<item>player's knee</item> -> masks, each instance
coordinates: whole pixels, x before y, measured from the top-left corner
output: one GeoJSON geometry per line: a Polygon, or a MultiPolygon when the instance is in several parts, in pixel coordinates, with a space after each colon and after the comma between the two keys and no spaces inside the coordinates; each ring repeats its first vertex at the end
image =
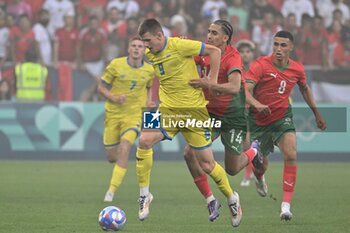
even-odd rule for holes
{"type": "Polygon", "coordinates": [[[291,149],[286,151],[284,157],[284,161],[289,163],[293,163],[296,162],[297,158],[297,154],[296,150],[291,148],[291,149]]]}
{"type": "Polygon", "coordinates": [[[138,147],[141,149],[151,149],[153,145],[152,146],[152,141],[150,140],[146,137],[142,135],[141,135],[139,140],[138,147]]]}
{"type": "Polygon", "coordinates": [[[107,159],[109,163],[115,163],[116,161],[116,160],[115,156],[113,156],[107,155],[107,159]]]}
{"type": "Polygon", "coordinates": [[[109,148],[107,149],[106,147],[106,155],[108,162],[113,163],[115,163],[117,159],[116,150],[115,148],[109,148]]]}

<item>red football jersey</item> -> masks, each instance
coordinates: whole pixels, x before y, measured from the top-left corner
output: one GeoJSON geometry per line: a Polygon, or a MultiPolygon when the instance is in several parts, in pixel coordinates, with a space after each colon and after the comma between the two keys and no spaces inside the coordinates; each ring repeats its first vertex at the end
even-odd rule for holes
{"type": "Polygon", "coordinates": [[[100,60],[103,59],[103,50],[107,43],[107,37],[105,31],[101,28],[99,28],[97,32],[93,33],[87,28],[85,28],[81,30],[80,35],[80,39],[79,43],[81,44],[81,58],[83,62],[95,62],[100,60]]]}
{"type": "MultiPolygon", "coordinates": [[[[241,73],[242,67],[242,61],[239,53],[236,48],[230,46],[226,46],[225,54],[221,57],[221,61],[220,66],[217,83],[220,84],[227,83],[229,74],[238,69],[241,73]]],[[[229,108],[235,95],[223,95],[215,96],[211,95],[208,90],[204,89],[205,96],[208,101],[207,108],[209,112],[217,116],[222,116],[226,114],[230,111],[229,108]]],[[[210,69],[210,60],[208,56],[202,56],[200,57],[195,57],[196,63],[200,65],[202,68],[206,67],[208,73],[210,69]]],[[[243,77],[242,78],[242,84],[244,84],[243,77]]]]}
{"type": "Polygon", "coordinates": [[[262,114],[258,113],[256,109],[252,110],[256,120],[256,124],[264,126],[274,122],[277,120],[282,118],[286,113],[289,107],[289,97],[296,83],[304,87],[307,84],[305,71],[301,63],[296,62],[290,59],[288,65],[283,69],[277,68],[272,62],[272,56],[266,56],[258,58],[250,67],[250,69],[245,75],[246,82],[252,81],[256,84],[254,96],[260,103],[268,105],[271,110],[271,115],[265,116],[262,114]]]}
{"type": "Polygon", "coordinates": [[[31,28],[28,32],[24,33],[21,31],[19,27],[13,27],[10,32],[9,36],[10,40],[14,41],[15,43],[15,54],[17,62],[21,62],[25,60],[25,56],[26,52],[30,47],[34,46],[35,40],[35,35],[33,30],[31,28]]]}
{"type": "Polygon", "coordinates": [[[61,61],[65,61],[74,62],[76,58],[76,47],[78,43],[79,37],[79,33],[77,29],[66,30],[65,28],[61,28],[55,31],[55,40],[57,40],[59,45],[58,48],[58,60],[61,61]]]}

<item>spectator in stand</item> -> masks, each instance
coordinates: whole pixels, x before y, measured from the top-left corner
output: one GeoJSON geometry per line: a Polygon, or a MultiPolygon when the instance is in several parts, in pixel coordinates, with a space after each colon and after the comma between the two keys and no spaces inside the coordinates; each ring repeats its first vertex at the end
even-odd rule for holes
{"type": "Polygon", "coordinates": [[[300,37],[301,31],[299,27],[297,26],[296,15],[293,13],[289,13],[285,20],[284,27],[283,26],[284,29],[292,34],[294,38],[294,47],[293,51],[290,52],[290,58],[296,61],[299,61],[301,56],[302,56],[302,51],[300,51],[300,37]]]}
{"type": "Polygon", "coordinates": [[[283,26],[285,22],[285,18],[281,12],[277,12],[275,15],[275,24],[280,25],[283,27],[283,26]]]}
{"type": "Polygon", "coordinates": [[[263,21],[262,25],[258,25],[254,26],[252,33],[252,39],[253,41],[256,45],[257,54],[265,56],[270,54],[272,53],[273,43],[273,39],[275,34],[282,29],[281,25],[276,25],[275,22],[274,14],[273,12],[266,11],[263,15],[263,21]]]}
{"type": "Polygon", "coordinates": [[[104,20],[101,24],[102,27],[105,31],[107,35],[108,40],[107,49],[107,61],[110,61],[116,57],[118,57],[121,51],[123,51],[124,46],[126,38],[126,30],[127,26],[122,14],[115,6],[108,11],[108,15],[106,20],[104,20]]]}
{"type": "Polygon", "coordinates": [[[337,20],[341,22],[342,25],[345,25],[343,24],[344,20],[343,13],[340,9],[336,9],[334,10],[332,16],[333,14],[332,21],[333,21],[337,20]]]}
{"type": "Polygon", "coordinates": [[[224,20],[228,22],[230,22],[229,15],[228,17],[228,12],[226,8],[220,8],[219,11],[219,19],[224,20]]]}
{"type": "Polygon", "coordinates": [[[15,63],[24,61],[27,50],[32,47],[37,49],[38,53],[39,51],[38,45],[35,39],[35,35],[32,29],[31,30],[31,25],[29,17],[26,15],[21,15],[19,18],[19,26],[17,27],[13,27],[10,32],[10,48],[13,62],[15,63]]]}
{"type": "Polygon", "coordinates": [[[136,0],[136,1],[138,4],[141,10],[142,9],[146,8],[151,5],[154,0],[136,0]]]}
{"type": "Polygon", "coordinates": [[[330,46],[331,46],[340,42],[341,41],[341,37],[342,27],[343,27],[341,21],[337,20],[334,20],[331,25],[328,29],[328,42],[330,46]]]}
{"type": "Polygon", "coordinates": [[[6,14],[2,12],[0,15],[0,73],[3,66],[6,61],[7,57],[7,53],[9,48],[9,30],[6,26],[5,15],[6,14]]]}
{"type": "Polygon", "coordinates": [[[54,39],[54,64],[57,69],[59,64],[64,62],[70,64],[72,68],[77,68],[77,59],[79,36],[79,31],[76,29],[74,19],[74,12],[66,12],[64,16],[64,26],[56,31],[54,39]]]}
{"type": "Polygon", "coordinates": [[[7,101],[11,100],[11,86],[8,80],[2,79],[0,81],[0,102],[5,101],[7,101]]]}
{"type": "Polygon", "coordinates": [[[44,2],[44,0],[25,0],[26,3],[31,7],[32,15],[32,20],[37,22],[38,18],[39,13],[43,6],[44,2]]]}
{"type": "Polygon", "coordinates": [[[200,17],[200,10],[202,6],[200,1],[194,1],[178,0],[174,0],[169,3],[173,5],[171,11],[169,15],[173,15],[177,14],[183,16],[185,19],[189,29],[189,31],[193,31],[195,24],[196,24],[195,19],[196,19],[200,17]]]}
{"type": "Polygon", "coordinates": [[[334,68],[334,64],[333,60],[334,56],[334,51],[336,47],[341,41],[342,25],[340,20],[334,20],[331,25],[327,30],[328,34],[327,36],[329,55],[329,63],[331,68],[334,68]]]}
{"type": "Polygon", "coordinates": [[[164,12],[165,11],[164,6],[161,2],[157,1],[153,1],[151,5],[150,4],[150,8],[147,11],[147,17],[150,18],[159,18],[163,16],[164,12]]]}
{"type": "Polygon", "coordinates": [[[148,11],[146,15],[146,18],[156,18],[160,23],[161,21],[162,29],[163,31],[165,36],[167,37],[171,36],[170,23],[170,18],[168,23],[167,21],[168,17],[166,14],[166,9],[165,5],[167,4],[163,3],[163,1],[153,1],[153,3],[148,11]]]}
{"type": "Polygon", "coordinates": [[[350,33],[348,30],[344,32],[342,36],[342,42],[337,44],[337,45],[334,50],[333,58],[334,66],[337,68],[349,69],[350,65],[350,33]]]}
{"type": "Polygon", "coordinates": [[[312,17],[316,16],[315,15],[314,9],[312,4],[310,0],[286,0],[283,5],[281,11],[284,16],[285,17],[286,17],[291,13],[295,14],[297,22],[297,26],[300,27],[301,25],[302,14],[307,14],[312,17]]]}
{"type": "Polygon", "coordinates": [[[43,6],[43,8],[49,11],[50,17],[48,28],[51,36],[54,36],[55,32],[58,28],[62,28],[64,25],[64,20],[63,20],[65,12],[75,12],[75,9],[73,3],[69,0],[46,0],[43,6]]]}
{"type": "Polygon", "coordinates": [[[303,63],[306,65],[315,65],[320,66],[324,69],[328,69],[329,67],[328,52],[327,33],[323,25],[323,21],[321,16],[315,16],[312,20],[311,29],[303,32],[301,41],[301,45],[304,52],[304,59],[303,63]]]}
{"type": "Polygon", "coordinates": [[[331,25],[333,17],[333,14],[334,10],[338,9],[342,11],[342,16],[343,14],[342,20],[342,24],[346,25],[345,24],[350,20],[350,14],[349,7],[340,0],[332,0],[331,2],[323,1],[318,4],[317,3],[317,8],[319,15],[323,17],[325,27],[329,27],[331,25]]]}
{"type": "Polygon", "coordinates": [[[194,31],[193,39],[200,41],[206,41],[207,35],[207,30],[208,28],[204,22],[200,21],[200,22],[196,24],[194,31]]]}
{"type": "Polygon", "coordinates": [[[167,22],[168,18],[169,17],[163,14],[159,17],[157,17],[157,19],[161,24],[164,35],[164,36],[169,37],[171,36],[171,33],[170,26],[167,24],[171,22],[167,22]]]}
{"type": "Polygon", "coordinates": [[[298,37],[299,37],[299,40],[298,45],[294,47],[295,51],[297,52],[298,60],[299,61],[302,63],[304,62],[304,53],[305,55],[304,46],[302,40],[304,36],[302,35],[308,34],[311,29],[313,18],[312,18],[307,14],[303,14],[302,17],[302,24],[300,28],[299,26],[300,33],[298,37]]]}
{"type": "Polygon", "coordinates": [[[222,8],[227,8],[227,5],[225,1],[223,0],[206,0],[203,6],[202,7],[201,12],[202,16],[209,15],[213,16],[211,17],[212,21],[215,21],[219,19],[219,10],[222,8]]]}
{"type": "Polygon", "coordinates": [[[280,12],[282,8],[283,4],[285,1],[286,0],[267,0],[268,3],[272,6],[273,6],[276,12],[280,12]]]}
{"type": "Polygon", "coordinates": [[[15,21],[17,22],[19,21],[19,17],[24,14],[28,16],[30,20],[32,17],[32,10],[30,5],[23,0],[13,0],[11,4],[8,4],[7,9],[6,8],[7,13],[11,14],[15,16],[15,21]]]}
{"type": "Polygon", "coordinates": [[[10,30],[14,27],[16,26],[15,16],[13,14],[7,13],[6,16],[6,25],[9,29],[10,30]]]}
{"type": "Polygon", "coordinates": [[[19,101],[30,102],[35,101],[43,101],[48,99],[49,95],[46,94],[47,88],[49,88],[48,79],[48,72],[46,67],[38,63],[38,59],[39,55],[36,49],[31,47],[25,52],[25,62],[17,64],[15,68],[16,82],[16,100],[19,101]]]}
{"type": "Polygon", "coordinates": [[[236,43],[241,40],[249,40],[251,39],[251,35],[248,30],[243,30],[239,27],[240,23],[239,22],[239,18],[237,16],[233,16],[232,18],[231,16],[231,24],[234,32],[235,32],[232,39],[233,42],[236,43]]]}
{"type": "Polygon", "coordinates": [[[2,10],[6,9],[7,1],[9,0],[0,0],[0,7],[2,10]]]}
{"type": "Polygon", "coordinates": [[[246,8],[244,8],[242,1],[243,0],[232,0],[232,5],[231,5],[227,8],[228,14],[230,20],[229,20],[232,24],[232,17],[236,16],[239,20],[239,28],[242,30],[246,31],[248,28],[248,12],[246,8]]]}
{"type": "Polygon", "coordinates": [[[108,4],[107,5],[107,11],[114,7],[118,9],[119,11],[123,12],[125,19],[126,19],[133,16],[138,16],[139,10],[140,10],[139,6],[137,2],[133,0],[110,0],[108,4]]]}
{"type": "MultiPolygon", "coordinates": [[[[128,39],[126,38],[132,38],[136,36],[137,36],[137,32],[139,24],[138,18],[134,17],[131,17],[126,20],[122,20],[122,22],[118,28],[118,30],[114,33],[116,37],[115,37],[118,48],[118,54],[114,54],[112,52],[109,56],[115,58],[117,55],[120,56],[127,55],[128,51],[128,39]]],[[[111,52],[107,51],[107,54],[111,52]]],[[[108,58],[107,56],[108,60],[109,62],[109,57],[108,58]]]]}
{"type": "Polygon", "coordinates": [[[248,26],[252,29],[257,25],[262,25],[263,23],[264,12],[272,12],[274,15],[275,13],[274,7],[269,4],[268,4],[266,0],[254,0],[254,4],[248,9],[250,9],[249,14],[249,24],[248,26]]]}
{"type": "Polygon", "coordinates": [[[79,28],[80,28],[87,25],[90,16],[92,15],[96,15],[101,20],[105,19],[104,18],[104,9],[108,1],[106,0],[79,0],[78,3],[77,7],[78,15],[78,24],[79,28]]]}
{"type": "Polygon", "coordinates": [[[83,94],[81,98],[82,101],[87,101],[92,99],[96,93],[96,90],[100,75],[102,74],[105,64],[106,58],[106,54],[107,36],[104,30],[100,28],[100,24],[99,20],[97,16],[90,16],[88,26],[82,29],[80,33],[79,40],[79,45],[78,54],[79,66],[81,70],[88,72],[93,79],[91,86],[83,94]]]}
{"type": "Polygon", "coordinates": [[[140,22],[139,21],[136,17],[131,17],[127,19],[126,37],[127,38],[132,38],[136,36],[137,34],[138,27],[140,22]]]}
{"type": "Polygon", "coordinates": [[[188,26],[184,17],[180,15],[176,14],[177,15],[172,16],[170,21],[171,27],[171,36],[174,37],[179,37],[183,36],[188,37],[192,37],[188,35],[188,26]]]}
{"type": "Polygon", "coordinates": [[[53,65],[52,64],[52,45],[50,36],[47,28],[49,21],[49,13],[47,10],[43,9],[39,12],[38,21],[34,26],[33,29],[35,36],[35,38],[38,43],[39,48],[42,60],[44,65],[49,66],[53,65]]]}
{"type": "Polygon", "coordinates": [[[300,30],[297,24],[297,22],[296,15],[294,13],[290,13],[286,16],[284,26],[284,30],[288,31],[293,35],[294,39],[294,46],[296,41],[295,35],[297,37],[300,32],[300,30]]]}
{"type": "Polygon", "coordinates": [[[77,56],[78,52],[79,32],[75,27],[74,14],[73,12],[66,12],[64,16],[64,27],[57,29],[55,34],[54,41],[54,65],[57,70],[58,78],[58,85],[55,87],[59,90],[58,92],[57,99],[60,101],[71,101],[73,98],[73,69],[77,69],[77,56]]]}

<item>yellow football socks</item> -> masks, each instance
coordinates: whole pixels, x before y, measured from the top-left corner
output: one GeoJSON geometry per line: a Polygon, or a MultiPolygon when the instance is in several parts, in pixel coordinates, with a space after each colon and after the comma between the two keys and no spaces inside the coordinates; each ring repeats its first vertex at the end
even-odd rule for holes
{"type": "Polygon", "coordinates": [[[151,185],[150,184],[150,178],[151,170],[153,162],[153,150],[151,149],[143,149],[137,148],[136,157],[136,171],[138,178],[139,183],[139,187],[143,187],[151,185]]]}
{"type": "Polygon", "coordinates": [[[231,188],[225,171],[222,166],[217,163],[216,162],[215,166],[209,175],[211,176],[216,183],[222,193],[228,198],[232,197],[233,193],[232,189],[231,188]]]}
{"type": "Polygon", "coordinates": [[[113,170],[112,177],[110,183],[109,190],[107,191],[113,192],[113,193],[117,191],[118,188],[122,182],[123,179],[126,173],[127,169],[121,167],[116,164],[115,165],[113,170]]]}

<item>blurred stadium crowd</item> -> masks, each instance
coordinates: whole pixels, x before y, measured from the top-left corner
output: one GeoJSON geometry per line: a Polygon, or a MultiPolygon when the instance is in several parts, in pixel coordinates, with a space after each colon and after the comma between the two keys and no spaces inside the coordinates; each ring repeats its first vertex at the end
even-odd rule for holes
{"type": "Polygon", "coordinates": [[[256,47],[255,56],[271,54],[273,34],[282,29],[292,32],[295,38],[295,48],[292,57],[305,65],[324,70],[335,70],[350,67],[350,0],[159,0],[0,0],[0,100],[43,100],[72,100],[72,84],[73,71],[84,73],[91,84],[82,95],[80,100],[99,100],[95,93],[96,83],[106,64],[115,57],[127,55],[128,39],[136,34],[139,23],[146,18],[157,18],[164,26],[164,33],[168,36],[185,36],[205,42],[207,29],[211,22],[220,18],[228,20],[236,30],[232,43],[234,44],[243,39],[254,41],[256,47]],[[39,81],[40,90],[16,92],[27,84],[19,77],[32,75],[36,72],[43,76],[39,81]],[[53,86],[63,87],[54,97],[51,93],[53,86]],[[59,81],[52,83],[49,78],[54,72],[59,81]],[[27,65],[34,62],[37,66],[27,65]]]}

